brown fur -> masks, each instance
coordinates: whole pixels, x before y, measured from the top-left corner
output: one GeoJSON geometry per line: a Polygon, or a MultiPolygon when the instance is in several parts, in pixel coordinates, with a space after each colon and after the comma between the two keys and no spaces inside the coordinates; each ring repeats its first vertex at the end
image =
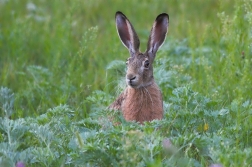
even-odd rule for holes
{"type": "Polygon", "coordinates": [[[154,82],[153,84],[149,86],[136,89],[129,87],[125,90],[126,92],[126,97],[123,102],[122,105],[122,110],[125,120],[130,121],[136,121],[142,123],[145,121],[151,121],[155,119],[162,119],[163,117],[163,105],[161,92],[158,87],[154,82]]]}
{"type": "Polygon", "coordinates": [[[127,68],[128,66],[126,77],[127,87],[113,103],[108,108],[116,110],[121,110],[126,121],[136,121],[142,123],[145,121],[151,121],[155,119],[163,119],[163,106],[162,95],[160,90],[154,80],[153,75],[153,69],[152,64],[155,58],[157,50],[161,46],[164,41],[166,34],[168,30],[168,26],[169,16],[164,13],[159,15],[156,19],[153,25],[149,39],[147,48],[146,52],[142,53],[139,50],[140,42],[136,33],[133,27],[125,15],[120,12],[116,12],[116,18],[117,30],[120,38],[125,47],[127,47],[131,55],[127,62],[127,68]]]}
{"type": "Polygon", "coordinates": [[[162,95],[156,83],[151,84],[151,85],[137,89],[131,88],[133,87],[128,86],[125,90],[109,107],[110,109],[121,110],[122,110],[125,120],[130,121],[136,121],[142,123],[145,121],[151,121],[157,119],[162,119],[163,117],[163,108],[162,95]]]}

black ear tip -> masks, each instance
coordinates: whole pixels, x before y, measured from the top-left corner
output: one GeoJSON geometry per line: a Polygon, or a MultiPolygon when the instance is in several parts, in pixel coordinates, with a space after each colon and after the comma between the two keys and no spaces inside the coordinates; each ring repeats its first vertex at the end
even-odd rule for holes
{"type": "Polygon", "coordinates": [[[169,21],[169,15],[166,13],[162,13],[158,15],[156,19],[157,20],[164,19],[162,18],[167,18],[169,21]]]}
{"type": "Polygon", "coordinates": [[[122,14],[122,12],[121,11],[117,11],[116,14],[117,15],[118,14],[122,14]]]}
{"type": "Polygon", "coordinates": [[[117,11],[115,15],[115,17],[120,16],[124,17],[125,19],[126,17],[121,11],[117,11]]]}

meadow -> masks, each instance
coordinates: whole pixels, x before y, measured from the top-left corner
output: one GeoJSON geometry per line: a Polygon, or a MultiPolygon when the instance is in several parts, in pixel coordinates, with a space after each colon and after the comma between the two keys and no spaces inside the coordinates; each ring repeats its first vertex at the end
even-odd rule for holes
{"type": "Polygon", "coordinates": [[[247,167],[252,166],[252,30],[252,0],[195,0],[191,1],[161,0],[134,1],[98,0],[0,0],[0,166],[11,167],[25,164],[26,167],[77,166],[142,166],[155,167],[159,166],[178,167],[205,167],[216,164],[233,167],[242,166],[247,167]],[[165,43],[158,52],[155,60],[154,69],[155,79],[163,93],[163,103],[165,108],[164,119],[147,122],[143,125],[133,122],[126,122],[120,112],[106,110],[108,106],[124,88],[125,62],[129,55],[127,50],[121,43],[116,32],[114,16],[118,9],[127,15],[140,37],[142,52],[146,49],[148,36],[153,22],[158,14],[165,12],[170,15],[169,30],[165,43]],[[110,116],[118,124],[111,122],[110,116]]]}

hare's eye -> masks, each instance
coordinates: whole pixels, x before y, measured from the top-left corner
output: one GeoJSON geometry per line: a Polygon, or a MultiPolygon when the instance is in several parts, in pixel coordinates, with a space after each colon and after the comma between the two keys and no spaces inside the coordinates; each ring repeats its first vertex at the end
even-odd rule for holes
{"type": "Polygon", "coordinates": [[[144,67],[147,68],[149,68],[149,60],[146,60],[144,63],[144,67]]]}

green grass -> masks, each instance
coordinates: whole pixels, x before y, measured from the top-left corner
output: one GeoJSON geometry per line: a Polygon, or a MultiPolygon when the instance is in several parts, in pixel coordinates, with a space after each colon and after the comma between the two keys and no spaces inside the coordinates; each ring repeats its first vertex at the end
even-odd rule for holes
{"type": "Polygon", "coordinates": [[[23,162],[28,166],[189,166],[208,166],[214,163],[218,163],[224,166],[251,166],[252,144],[252,116],[252,73],[252,2],[246,0],[202,1],[198,0],[192,1],[134,1],[96,0],[34,1],[0,0],[0,166],[13,166],[18,162],[23,162]],[[150,28],[155,18],[159,13],[166,12],[170,15],[169,32],[165,43],[157,54],[154,68],[155,78],[163,93],[165,110],[165,118],[160,121],[155,121],[141,125],[130,122],[125,122],[120,113],[105,110],[107,106],[115,99],[123,86],[125,71],[124,61],[129,55],[127,50],[121,43],[116,32],[114,20],[114,13],[119,10],[123,11],[131,21],[140,37],[141,43],[141,50],[145,50],[150,28]],[[114,127],[109,118],[111,114],[120,125],[114,127]]]}

